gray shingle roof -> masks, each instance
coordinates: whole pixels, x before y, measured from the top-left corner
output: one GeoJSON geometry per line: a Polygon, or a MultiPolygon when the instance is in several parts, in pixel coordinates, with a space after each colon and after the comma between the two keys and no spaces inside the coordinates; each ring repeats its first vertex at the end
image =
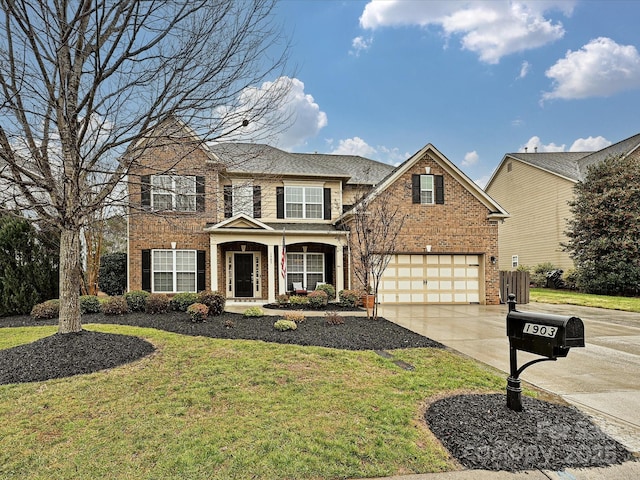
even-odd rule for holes
{"type": "Polygon", "coordinates": [[[376,184],[395,168],[391,165],[354,155],[334,155],[326,154],[290,153],[264,144],[232,143],[208,144],[211,152],[223,163],[227,165],[227,171],[231,173],[250,174],[269,174],[287,176],[313,176],[327,178],[339,178],[347,180],[347,184],[365,184],[372,185],[376,184]]]}
{"type": "Polygon", "coordinates": [[[640,145],[640,133],[635,135],[610,146],[599,151],[593,153],[583,158],[578,162],[580,173],[582,179],[586,175],[588,167],[592,165],[600,162],[610,156],[626,155],[637,149],[640,145]]]}
{"type": "Polygon", "coordinates": [[[576,181],[580,180],[580,173],[578,165],[578,161],[592,152],[545,152],[543,153],[510,153],[506,155],[531,165],[556,174],[576,181]]]}

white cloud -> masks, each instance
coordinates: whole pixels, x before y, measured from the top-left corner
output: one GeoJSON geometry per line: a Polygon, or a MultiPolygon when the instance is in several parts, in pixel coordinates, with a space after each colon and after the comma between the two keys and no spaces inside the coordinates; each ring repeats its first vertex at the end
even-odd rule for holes
{"type": "Polygon", "coordinates": [[[601,37],[591,41],[577,51],[568,51],[564,58],[559,60],[546,71],[546,76],[553,80],[553,91],[542,94],[544,100],[557,98],[568,99],[577,99],[597,96],[606,97],[622,91],[640,88],[640,55],[634,45],[620,45],[609,38],[601,37]]]}
{"type": "Polygon", "coordinates": [[[337,148],[330,152],[331,154],[348,155],[355,155],[365,157],[370,157],[377,153],[377,150],[373,147],[369,145],[362,139],[356,136],[352,138],[340,140],[337,148]]]}
{"type": "Polygon", "coordinates": [[[571,152],[580,152],[597,151],[609,146],[613,143],[602,136],[594,137],[590,136],[587,138],[581,138],[574,141],[569,150],[571,152]]]}
{"type": "Polygon", "coordinates": [[[532,136],[526,144],[520,147],[519,152],[525,152],[525,148],[528,153],[543,152],[562,152],[566,150],[566,145],[564,144],[559,146],[554,143],[547,144],[543,144],[538,136],[532,136]]]}
{"type": "Polygon", "coordinates": [[[525,78],[528,74],[530,70],[531,66],[528,61],[523,61],[518,78],[518,79],[522,79],[525,78]]]}
{"type": "Polygon", "coordinates": [[[366,6],[360,18],[361,28],[372,30],[383,27],[412,26],[426,27],[432,25],[441,27],[447,37],[454,35],[460,35],[462,48],[478,54],[481,61],[492,64],[498,63],[502,57],[510,54],[540,47],[564,37],[564,29],[561,23],[556,23],[544,17],[545,12],[553,9],[562,11],[566,15],[570,15],[575,1],[476,1],[472,2],[454,1],[370,1],[366,6]]]}
{"type": "Polygon", "coordinates": [[[479,156],[476,151],[472,151],[465,154],[464,159],[462,163],[462,166],[471,166],[477,163],[479,159],[479,156]]]}
{"type": "Polygon", "coordinates": [[[358,57],[362,51],[368,50],[371,46],[373,39],[371,38],[364,38],[363,36],[359,36],[354,38],[352,42],[352,49],[349,53],[358,57]]]}
{"type": "Polygon", "coordinates": [[[488,182],[490,178],[490,175],[486,175],[474,180],[473,180],[475,184],[479,186],[482,189],[484,189],[488,182]]]}

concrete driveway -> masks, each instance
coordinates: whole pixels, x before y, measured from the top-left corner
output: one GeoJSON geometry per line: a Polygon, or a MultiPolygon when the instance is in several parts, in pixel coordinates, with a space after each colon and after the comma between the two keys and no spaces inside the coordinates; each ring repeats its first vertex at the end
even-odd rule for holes
{"type": "MultiPolygon", "coordinates": [[[[577,316],[584,321],[586,348],[572,348],[567,357],[553,362],[543,362],[529,367],[521,375],[522,380],[558,395],[591,416],[604,431],[634,452],[640,452],[640,314],[584,307],[531,303],[517,306],[518,310],[577,316]]],[[[509,344],[506,335],[507,305],[493,306],[471,305],[388,306],[380,305],[380,315],[411,330],[426,336],[462,353],[505,372],[505,389],[509,368],[509,344]]],[[[539,357],[518,351],[518,365],[539,357]]]]}

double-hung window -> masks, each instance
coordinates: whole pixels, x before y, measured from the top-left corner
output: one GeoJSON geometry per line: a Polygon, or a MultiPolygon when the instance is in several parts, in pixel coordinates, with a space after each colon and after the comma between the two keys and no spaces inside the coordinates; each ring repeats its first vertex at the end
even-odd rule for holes
{"type": "Polygon", "coordinates": [[[314,290],[318,282],[324,282],[324,254],[320,253],[287,253],[287,285],[290,290],[294,282],[301,282],[304,287],[308,290],[314,290]]]}
{"type": "Polygon", "coordinates": [[[318,219],[323,219],[323,187],[285,186],[285,218],[318,219]]]}
{"type": "Polygon", "coordinates": [[[420,175],[420,203],[425,204],[434,204],[434,175],[420,175]]]}
{"type": "Polygon", "coordinates": [[[155,210],[196,211],[196,176],[153,175],[151,178],[151,191],[152,205],[155,210]]]}
{"type": "Polygon", "coordinates": [[[197,259],[195,250],[152,250],[152,291],[165,293],[192,292],[196,292],[197,259]]]}

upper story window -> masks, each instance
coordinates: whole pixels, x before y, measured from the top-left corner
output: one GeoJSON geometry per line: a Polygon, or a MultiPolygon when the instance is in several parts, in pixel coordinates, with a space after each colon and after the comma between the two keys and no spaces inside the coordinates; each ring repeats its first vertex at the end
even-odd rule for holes
{"type": "Polygon", "coordinates": [[[444,204],[444,175],[420,174],[414,174],[412,177],[412,203],[417,204],[423,204],[427,205],[434,204],[444,204]]]}
{"type": "Polygon", "coordinates": [[[433,175],[420,175],[420,203],[425,204],[434,204],[434,179],[433,175]]]}
{"type": "Polygon", "coordinates": [[[518,255],[512,255],[512,268],[517,268],[519,265],[519,259],[518,255]]]}
{"type": "Polygon", "coordinates": [[[151,187],[152,205],[154,209],[159,210],[196,211],[196,176],[156,175],[151,176],[151,177],[151,187]]]}
{"type": "Polygon", "coordinates": [[[316,219],[322,219],[324,210],[323,203],[324,196],[322,187],[285,186],[285,218],[316,219]]]}

